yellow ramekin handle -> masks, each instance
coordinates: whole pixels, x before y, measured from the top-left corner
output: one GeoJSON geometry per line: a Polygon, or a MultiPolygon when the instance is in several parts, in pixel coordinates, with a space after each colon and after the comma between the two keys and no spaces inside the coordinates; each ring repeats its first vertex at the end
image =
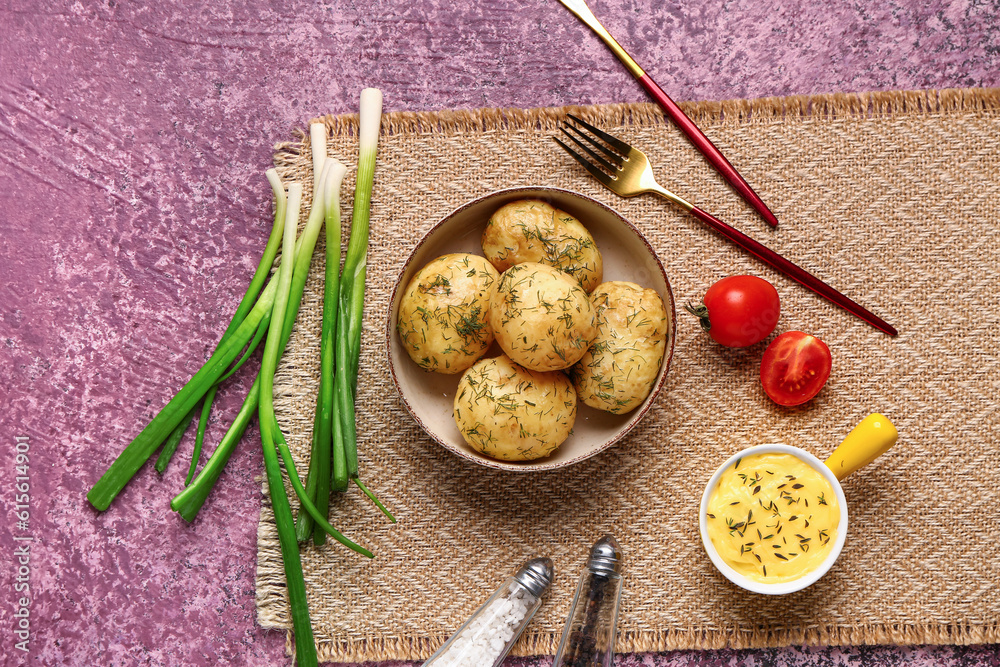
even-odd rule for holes
{"type": "Polygon", "coordinates": [[[887,451],[896,443],[898,436],[897,430],[890,420],[882,414],[873,413],[860,422],[847,436],[841,444],[825,462],[837,478],[842,481],[852,473],[868,464],[887,451]]]}

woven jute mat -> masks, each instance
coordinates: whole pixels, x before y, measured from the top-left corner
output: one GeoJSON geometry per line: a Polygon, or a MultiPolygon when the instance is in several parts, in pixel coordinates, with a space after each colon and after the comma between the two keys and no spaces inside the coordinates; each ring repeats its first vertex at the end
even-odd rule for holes
{"type": "MultiPolygon", "coordinates": [[[[622,652],[802,644],[992,643],[1000,641],[1000,439],[997,407],[1000,394],[1000,90],[951,90],[800,97],[683,105],[771,207],[782,224],[771,231],[651,104],[385,115],[372,204],[366,319],[357,405],[362,477],[400,519],[393,526],[354,488],[333,500],[331,522],[378,555],[369,561],[334,543],[302,551],[309,603],[322,660],[425,659],[526,558],[546,554],[556,562],[556,581],[514,654],[553,654],[588,547],[603,533],[616,534],[627,558],[617,649],[622,652]],[[718,278],[747,272],[774,283],[783,301],[778,331],[801,330],[820,336],[834,353],[833,374],[819,397],[800,408],[780,408],[763,394],[757,374],[764,343],[742,351],[720,348],[681,309],[673,365],[656,405],[626,440],[600,455],[562,471],[526,475],[492,470],[464,461],[428,439],[406,412],[389,378],[384,340],[390,294],[410,250],[434,223],[472,197],[518,185],[549,185],[585,193],[616,209],[644,232],[663,260],[678,304],[698,300],[718,278]],[[696,510],[708,475],[733,451],[755,444],[786,441],[826,457],[858,421],[874,410],[888,414],[901,432],[897,447],[845,481],[851,519],[847,545],[833,570],[809,590],[783,597],[762,597],[737,589],[714,570],[700,543],[696,510]],[[898,326],[899,337],[890,338],[758,263],[664,200],[649,195],[625,201],[604,190],[550,140],[565,112],[575,112],[647,152],[662,183],[798,263],[898,326]]],[[[317,383],[322,253],[318,250],[299,322],[277,382],[279,417],[305,471],[317,383]]],[[[268,628],[291,628],[272,513],[265,497],[260,523],[257,598],[260,624],[268,628]]],[[[275,161],[284,179],[310,183],[310,147],[303,138],[278,147],[275,161]]],[[[356,163],[356,115],[324,118],[333,136],[329,152],[351,166],[356,163]]],[[[345,182],[344,208],[348,219],[354,180],[345,182]]]]}

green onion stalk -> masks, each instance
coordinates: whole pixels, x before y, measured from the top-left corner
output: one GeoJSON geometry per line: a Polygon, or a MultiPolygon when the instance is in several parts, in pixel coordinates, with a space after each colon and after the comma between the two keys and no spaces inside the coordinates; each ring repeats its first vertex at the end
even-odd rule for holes
{"type": "Polygon", "coordinates": [[[272,303],[265,301],[263,293],[261,299],[229,340],[222,344],[209,360],[127,447],[86,495],[94,508],[104,511],[134,475],[201,399],[205,393],[225,371],[250,339],[272,303]]]}
{"type": "Polygon", "coordinates": [[[325,126],[315,123],[311,129],[314,149],[314,181],[313,208],[300,237],[295,241],[303,191],[302,184],[291,183],[287,197],[274,169],[267,172],[276,198],[276,221],[261,263],[234,317],[209,360],[130,443],[88,493],[87,498],[95,508],[103,511],[162,443],[171,450],[158,461],[165,467],[195,414],[200,411],[204,423],[218,384],[232,375],[252,354],[257,345],[264,340],[261,368],[236,418],[199,474],[191,480],[201,449],[196,443],[186,489],[171,502],[171,507],[189,521],[193,520],[256,412],[259,416],[266,475],[285,568],[297,655],[301,665],[317,665],[294,522],[281,473],[282,463],[303,509],[316,529],[369,558],[374,554],[338,533],[310,499],[299,478],[288,446],[275,417],[273,402],[273,380],[277,364],[287,344],[298,312],[317,238],[324,219],[333,214],[324,195],[330,191],[339,220],[339,204],[336,193],[345,168],[334,160],[327,160],[325,126]],[[284,248],[276,277],[263,287],[279,246],[284,248]]]}
{"type": "MultiPolygon", "coordinates": [[[[315,504],[321,515],[328,516],[331,487],[331,465],[342,474],[346,472],[346,462],[343,455],[341,423],[333,415],[333,389],[334,341],[338,320],[337,300],[339,292],[339,279],[341,244],[340,188],[347,169],[336,160],[330,159],[333,164],[322,183],[325,207],[326,259],[320,354],[320,377],[309,466],[305,488],[308,498],[315,504]]],[[[315,544],[320,545],[325,542],[326,532],[316,525],[309,514],[300,510],[296,526],[297,537],[300,542],[307,540],[311,534],[315,544]]],[[[332,489],[340,491],[346,488],[346,473],[345,483],[332,489]]]]}
{"type": "MultiPolygon", "coordinates": [[[[273,187],[276,182],[279,187],[274,188],[275,204],[274,222],[264,251],[249,285],[218,345],[229,339],[252,308],[268,276],[281,242],[286,206],[286,196],[275,169],[270,169],[266,174],[273,187]]],[[[186,483],[190,484],[203,441],[209,410],[218,385],[234,373],[246,361],[256,348],[267,327],[266,323],[270,316],[266,316],[259,327],[240,361],[232,368],[206,393],[201,410],[202,417],[199,421],[196,438],[196,443],[186,483]]],[[[185,433],[200,410],[197,406],[190,410],[165,441],[155,464],[156,471],[161,474],[165,471],[185,433]]]]}
{"type": "MultiPolygon", "coordinates": [[[[251,309],[254,303],[268,277],[282,240],[283,222],[277,222],[285,217],[287,201],[282,188],[275,190],[276,203],[275,210],[276,224],[272,226],[272,230],[261,259],[257,266],[247,291],[238,306],[232,322],[223,334],[220,343],[228,339],[238,324],[251,309]]],[[[209,416],[219,385],[234,374],[250,357],[256,349],[268,329],[270,314],[267,314],[261,322],[243,355],[217,382],[210,387],[203,399],[196,434],[195,446],[192,454],[185,485],[190,485],[195,475],[203,444],[209,416]]],[[[278,179],[276,170],[270,169],[267,173],[267,180],[278,179]]]]}
{"type": "Polygon", "coordinates": [[[254,335],[261,322],[269,314],[273,301],[274,291],[265,289],[244,320],[238,325],[229,338],[221,342],[206,363],[121,453],[87,494],[88,501],[99,511],[106,510],[114,499],[141,467],[194,409],[205,394],[222,376],[254,335]]]}
{"type": "Polygon", "coordinates": [[[302,184],[294,183],[288,187],[288,210],[283,239],[284,252],[278,271],[276,292],[271,321],[261,363],[259,397],[259,414],[262,445],[267,482],[276,524],[287,583],[287,589],[292,620],[296,653],[299,663],[305,667],[318,665],[307,605],[304,579],[298,547],[293,527],[289,536],[289,525],[293,520],[281,473],[276,443],[278,437],[273,405],[273,378],[278,361],[282,325],[289,298],[294,260],[295,232],[302,193],[302,184]]]}
{"type": "Polygon", "coordinates": [[[334,478],[334,487],[346,484],[347,479],[352,479],[392,522],[396,521],[381,502],[366,487],[359,478],[355,405],[362,329],[367,255],[369,240],[370,207],[382,110],[382,93],[377,89],[369,88],[362,91],[359,116],[359,161],[353,207],[351,229],[339,290],[339,302],[340,318],[336,334],[335,369],[334,385],[336,406],[342,428],[346,477],[334,478]]]}
{"type": "MultiPolygon", "coordinates": [[[[286,205],[284,189],[275,189],[275,221],[266,247],[253,278],[230,323],[208,361],[124,450],[87,494],[87,498],[95,508],[103,512],[160,445],[164,445],[155,467],[161,473],[165,470],[182,437],[198,410],[198,404],[209,390],[222,378],[229,366],[244,347],[258,336],[262,323],[268,322],[274,291],[262,288],[282,237],[286,205]]],[[[277,179],[277,173],[269,169],[268,180],[277,179]]]]}
{"type": "MultiPolygon", "coordinates": [[[[258,269],[234,318],[209,361],[160,412],[122,453],[86,496],[97,509],[105,510],[121,490],[162,443],[170,451],[156,462],[164,469],[188,424],[199,410],[198,406],[208,394],[248,359],[269,328],[277,281],[272,281],[260,290],[280,244],[287,206],[284,188],[273,168],[266,173],[275,193],[276,209],[275,225],[258,269]],[[233,366],[234,357],[245,348],[244,356],[233,366]]],[[[202,470],[171,503],[171,507],[189,522],[195,518],[258,409],[260,384],[258,376],[254,382],[236,417],[202,470]]],[[[314,168],[317,174],[313,210],[302,234],[294,246],[295,263],[281,338],[281,352],[287,344],[301,301],[312,255],[325,214],[320,186],[326,161],[326,133],[323,124],[314,124],[311,130],[314,136],[314,168]]]]}

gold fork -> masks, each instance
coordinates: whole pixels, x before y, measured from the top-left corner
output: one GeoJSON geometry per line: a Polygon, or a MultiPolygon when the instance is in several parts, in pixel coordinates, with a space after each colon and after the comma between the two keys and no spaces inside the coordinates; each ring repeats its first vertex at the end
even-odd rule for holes
{"type": "Polygon", "coordinates": [[[557,137],[553,139],[572,156],[603,185],[620,196],[631,197],[645,193],[655,193],[675,203],[709,226],[722,236],[783,274],[891,336],[898,335],[895,328],[873,313],[801,268],[750,237],[656,183],[649,160],[643,152],[571,114],[567,116],[577,125],[567,122],[559,129],[590,158],[584,156],[557,137]]]}
{"type": "Polygon", "coordinates": [[[712,142],[652,78],[638,64],[612,36],[594,15],[584,0],[558,0],[587,26],[592,29],[635,78],[651,97],[658,103],[667,115],[726,181],[773,227],[777,227],[778,222],[773,213],[717,147],[712,142]]]}

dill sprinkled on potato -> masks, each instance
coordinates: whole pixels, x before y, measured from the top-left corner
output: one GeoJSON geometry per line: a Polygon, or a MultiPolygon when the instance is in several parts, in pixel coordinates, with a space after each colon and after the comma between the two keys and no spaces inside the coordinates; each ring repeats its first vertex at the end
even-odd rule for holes
{"type": "Polygon", "coordinates": [[[597,339],[574,368],[572,376],[581,401],[593,407],[617,414],[625,413],[636,408],[649,394],[661,369],[669,335],[666,311],[658,294],[633,283],[614,281],[599,285],[591,295],[598,329],[597,339]]]}
{"type": "Polygon", "coordinates": [[[397,329],[401,342],[413,361],[424,369],[449,374],[461,372],[470,366],[486,351],[493,340],[493,333],[488,323],[486,314],[499,276],[489,262],[483,257],[465,253],[456,253],[437,258],[421,269],[410,282],[400,303],[397,329]]]}

